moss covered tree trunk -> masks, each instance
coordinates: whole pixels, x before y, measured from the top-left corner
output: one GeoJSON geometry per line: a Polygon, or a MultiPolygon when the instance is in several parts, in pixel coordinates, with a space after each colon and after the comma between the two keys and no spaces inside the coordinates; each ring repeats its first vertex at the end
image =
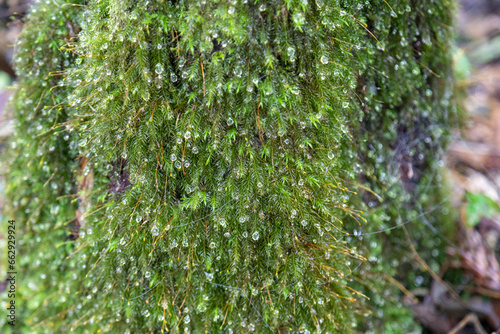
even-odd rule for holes
{"type": "Polygon", "coordinates": [[[422,249],[422,255],[432,265],[439,263],[439,245],[432,224],[443,220],[440,214],[424,215],[442,200],[438,166],[450,115],[453,111],[450,36],[452,2],[280,0],[198,1],[48,1],[34,5],[17,45],[16,67],[19,79],[14,102],[17,129],[9,151],[11,164],[8,180],[8,215],[17,221],[19,262],[18,323],[13,332],[26,330],[32,333],[90,332],[121,333],[247,333],[343,333],[363,329],[407,331],[413,326],[388,275],[414,282],[404,234],[396,225],[405,224],[422,249]]]}

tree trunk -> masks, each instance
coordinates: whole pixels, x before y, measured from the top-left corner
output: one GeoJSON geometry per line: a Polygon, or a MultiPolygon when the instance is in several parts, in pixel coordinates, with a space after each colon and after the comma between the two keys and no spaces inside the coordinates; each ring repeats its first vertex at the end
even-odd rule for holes
{"type": "Polygon", "coordinates": [[[70,3],[44,2],[33,8],[17,46],[18,87],[15,95],[16,133],[12,141],[9,181],[10,215],[17,220],[23,244],[18,265],[23,273],[20,322],[31,331],[137,333],[179,332],[338,333],[379,328],[406,331],[414,325],[405,309],[400,307],[395,287],[379,277],[389,273],[406,282],[415,280],[403,231],[396,226],[405,224],[431,266],[440,258],[430,251],[440,248],[434,230],[425,227],[442,220],[440,213],[446,208],[439,187],[438,163],[454,106],[450,51],[451,1],[420,3],[412,1],[373,2],[345,1],[128,1],[108,0],[70,3]]]}

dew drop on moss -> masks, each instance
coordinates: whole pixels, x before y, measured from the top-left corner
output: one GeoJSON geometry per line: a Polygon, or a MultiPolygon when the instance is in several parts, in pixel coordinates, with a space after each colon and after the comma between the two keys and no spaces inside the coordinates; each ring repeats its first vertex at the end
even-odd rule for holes
{"type": "Polygon", "coordinates": [[[164,69],[163,70],[163,66],[159,63],[157,65],[156,63],[155,69],[155,73],[160,74],[162,74],[164,69]]]}

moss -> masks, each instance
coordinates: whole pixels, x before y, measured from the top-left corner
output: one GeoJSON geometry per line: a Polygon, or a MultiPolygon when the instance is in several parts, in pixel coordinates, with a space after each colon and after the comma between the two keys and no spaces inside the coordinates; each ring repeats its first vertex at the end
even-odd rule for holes
{"type": "MultiPolygon", "coordinates": [[[[401,225],[409,231],[411,241],[422,258],[437,272],[444,255],[452,219],[447,198],[448,189],[443,186],[441,168],[444,164],[444,151],[449,138],[450,123],[459,119],[452,68],[454,3],[450,1],[430,2],[421,8],[413,1],[402,1],[389,5],[383,2],[372,7],[366,16],[368,28],[377,39],[371,39],[365,52],[357,54],[363,69],[359,74],[357,93],[359,100],[358,118],[362,121],[355,125],[358,135],[356,140],[362,166],[360,181],[380,197],[362,189],[362,209],[367,212],[367,224],[355,227],[356,231],[354,238],[364,249],[362,253],[373,260],[362,266],[356,280],[366,283],[367,287],[358,287],[372,299],[371,317],[364,314],[364,329],[392,329],[398,332],[408,332],[412,323],[411,313],[404,309],[400,299],[402,294],[384,275],[393,275],[409,289],[426,284],[427,274],[421,272],[401,225]]],[[[354,205],[358,206],[357,197],[354,205]]]]}
{"type": "MultiPolygon", "coordinates": [[[[4,215],[16,220],[17,247],[16,266],[17,275],[16,308],[16,326],[10,328],[5,317],[0,320],[3,332],[12,329],[14,333],[32,332],[29,328],[34,324],[43,325],[42,333],[57,332],[62,323],[54,320],[54,316],[63,317],[67,311],[65,284],[72,281],[79,271],[74,260],[66,258],[73,252],[71,236],[76,226],[74,220],[77,204],[75,200],[76,189],[75,178],[77,150],[73,142],[78,135],[73,131],[65,131],[66,125],[71,120],[65,101],[71,89],[62,86],[62,73],[74,60],[73,54],[59,50],[77,34],[79,8],[69,3],[51,3],[33,7],[27,17],[27,23],[17,44],[15,57],[18,80],[13,102],[15,129],[6,158],[10,165],[10,172],[6,177],[6,192],[7,200],[4,215]]],[[[8,298],[3,293],[1,298],[8,298]]]]}
{"type": "MultiPolygon", "coordinates": [[[[121,333],[162,332],[346,332],[373,326],[373,320],[356,316],[366,308],[381,310],[382,289],[393,289],[375,278],[381,273],[395,273],[390,261],[408,259],[399,242],[402,231],[355,240],[349,235],[360,221],[363,234],[389,228],[400,219],[413,219],[438,199],[438,180],[433,175],[442,140],[446,133],[452,88],[448,50],[450,38],[451,2],[427,5],[433,14],[419,12],[417,5],[403,0],[391,5],[356,1],[130,1],[100,0],[82,5],[39,3],[29,18],[18,45],[19,84],[14,102],[17,124],[9,179],[9,205],[22,233],[21,269],[26,278],[18,290],[25,298],[21,317],[31,332],[102,332],[121,333]],[[352,291],[352,277],[367,284],[355,287],[366,294],[365,285],[376,288],[370,303],[352,291]],[[399,255],[352,271],[363,258],[382,257],[387,248],[399,255]],[[371,191],[363,195],[360,181],[385,198],[384,204],[371,205],[371,191]],[[359,211],[368,209],[368,223],[359,211]],[[415,178],[411,177],[405,169],[413,168],[415,178]]],[[[405,312],[393,305],[386,314],[374,316],[388,323],[405,312]]],[[[427,231],[412,227],[412,238],[430,241],[427,231]]]]}

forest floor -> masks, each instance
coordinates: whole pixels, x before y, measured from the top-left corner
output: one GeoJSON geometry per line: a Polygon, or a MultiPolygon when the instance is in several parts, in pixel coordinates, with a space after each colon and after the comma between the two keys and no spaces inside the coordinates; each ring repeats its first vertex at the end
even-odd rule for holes
{"type": "Polygon", "coordinates": [[[455,233],[448,251],[448,257],[438,272],[432,274],[433,280],[430,286],[419,291],[421,302],[413,308],[416,319],[425,327],[425,333],[479,333],[500,333],[500,2],[489,0],[461,0],[457,27],[458,31],[457,44],[458,50],[455,56],[455,67],[461,78],[460,85],[465,93],[464,107],[466,124],[454,133],[454,138],[447,151],[447,173],[451,191],[451,207],[457,216],[455,233]],[[444,332],[442,324],[447,324],[448,328],[444,332]]]}

